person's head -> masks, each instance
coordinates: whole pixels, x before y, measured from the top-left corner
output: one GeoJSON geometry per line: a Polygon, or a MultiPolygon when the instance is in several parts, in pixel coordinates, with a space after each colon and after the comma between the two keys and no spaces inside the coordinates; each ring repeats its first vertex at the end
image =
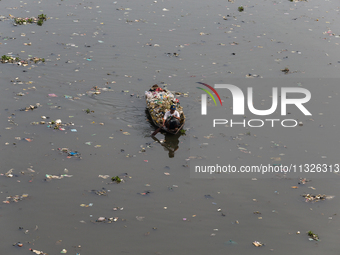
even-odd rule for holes
{"type": "Polygon", "coordinates": [[[172,113],[176,110],[176,106],[175,105],[171,105],[170,110],[171,114],[172,113]]]}

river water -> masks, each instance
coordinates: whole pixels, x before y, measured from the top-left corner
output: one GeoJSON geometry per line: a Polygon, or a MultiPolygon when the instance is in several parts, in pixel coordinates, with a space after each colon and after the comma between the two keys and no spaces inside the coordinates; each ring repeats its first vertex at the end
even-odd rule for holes
{"type": "Polygon", "coordinates": [[[234,1],[120,1],[73,1],[13,1],[0,1],[0,43],[1,54],[27,59],[32,56],[44,58],[45,62],[31,63],[27,66],[1,63],[0,140],[1,161],[0,192],[3,201],[11,201],[0,205],[1,236],[1,254],[32,254],[29,249],[57,255],[64,249],[71,254],[338,254],[339,221],[338,216],[339,193],[338,157],[339,97],[339,4],[335,1],[234,1]],[[176,136],[158,133],[154,139],[150,135],[155,129],[148,118],[144,94],[154,83],[182,94],[178,97],[186,115],[185,134],[176,136]],[[247,109],[242,116],[232,116],[233,101],[231,93],[218,88],[222,104],[215,104],[208,95],[207,116],[201,115],[201,95],[206,93],[196,87],[207,88],[197,82],[209,84],[234,84],[247,96],[247,86],[254,90],[254,108],[269,109],[272,103],[272,87],[279,88],[277,111],[269,116],[256,116],[247,109]],[[292,166],[295,172],[257,173],[195,173],[195,166],[214,166],[218,165],[236,166],[292,166]],[[311,100],[304,105],[312,115],[304,115],[297,107],[288,105],[285,117],[280,113],[282,87],[302,88],[311,92],[311,100]],[[12,17],[36,17],[42,13],[48,15],[42,26],[31,24],[14,26],[12,17]],[[279,119],[272,128],[268,121],[261,128],[240,124],[231,126],[229,121],[240,122],[251,119],[279,119]],[[327,194],[332,199],[316,202],[306,202],[302,194],[327,194]],[[47,122],[59,119],[68,124],[61,130],[49,128],[47,122]],[[279,122],[290,118],[301,124],[294,127],[283,127],[279,122]],[[308,230],[318,234],[321,241],[308,241],[308,230]],[[96,222],[99,217],[119,217],[115,222],[96,222]],[[228,120],[227,124],[213,126],[214,119],[228,120]],[[312,172],[312,164],[318,164],[325,172],[312,172]],[[68,157],[61,147],[81,155],[68,157]],[[29,194],[17,202],[7,197],[29,194]],[[117,175],[124,181],[116,184],[109,179],[117,175]],[[19,109],[38,104],[37,109],[25,111],[19,109]],[[255,240],[266,244],[261,247],[252,246],[255,240]],[[93,94],[95,85],[100,88],[101,94],[93,94]],[[299,185],[300,178],[308,178],[308,182],[299,185]],[[20,241],[24,247],[12,246],[20,241]],[[47,124],[32,125],[42,120],[47,124]],[[240,6],[245,7],[243,12],[237,11],[240,6]],[[280,70],[289,69],[287,75],[280,70]],[[61,179],[47,178],[51,175],[61,179]]]}

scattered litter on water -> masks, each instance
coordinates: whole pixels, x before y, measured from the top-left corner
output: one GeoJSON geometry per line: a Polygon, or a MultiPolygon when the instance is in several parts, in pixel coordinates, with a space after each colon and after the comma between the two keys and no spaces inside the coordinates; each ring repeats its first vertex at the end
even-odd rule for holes
{"type": "Polygon", "coordinates": [[[108,175],[100,175],[97,177],[105,179],[110,178],[110,176],[108,175]]]}
{"type": "Polygon", "coordinates": [[[61,179],[65,177],[69,177],[68,178],[73,177],[73,175],[62,174],[58,175],[53,175],[47,174],[45,175],[47,179],[61,179]]]}
{"type": "Polygon", "coordinates": [[[251,243],[256,247],[260,247],[264,245],[264,244],[258,241],[255,241],[251,243]]]}
{"type": "Polygon", "coordinates": [[[107,196],[108,195],[106,190],[105,189],[105,188],[100,189],[102,190],[91,190],[91,192],[97,195],[102,196],[107,196]]]}
{"type": "Polygon", "coordinates": [[[116,217],[98,217],[96,221],[95,222],[107,223],[111,223],[115,222],[120,218],[116,217]]]}
{"type": "Polygon", "coordinates": [[[137,193],[143,196],[145,196],[152,193],[150,190],[147,190],[147,191],[139,193],[137,193]]]}
{"type": "Polygon", "coordinates": [[[320,194],[316,195],[308,194],[304,194],[301,196],[305,198],[305,202],[317,202],[323,200],[329,199],[333,199],[335,197],[333,196],[327,195],[323,194],[323,195],[320,194]]]}
{"type": "Polygon", "coordinates": [[[298,184],[306,184],[304,183],[309,182],[312,181],[305,178],[300,178],[298,184]]]}
{"type": "Polygon", "coordinates": [[[23,199],[28,197],[28,194],[21,194],[23,195],[19,195],[9,196],[5,198],[7,199],[2,202],[8,204],[10,203],[13,202],[18,202],[23,200],[23,199]]]}
{"type": "Polygon", "coordinates": [[[81,159],[82,158],[80,153],[76,151],[73,151],[67,148],[58,148],[58,152],[59,151],[62,153],[67,154],[68,159],[69,158],[73,157],[81,159]]]}
{"type": "Polygon", "coordinates": [[[310,232],[307,232],[307,234],[310,238],[308,239],[310,240],[313,241],[311,240],[319,241],[319,239],[318,235],[312,232],[313,231],[308,231],[310,232]]]}
{"type": "Polygon", "coordinates": [[[29,250],[34,253],[40,255],[48,255],[48,254],[42,251],[37,250],[33,249],[30,248],[29,250]]]}

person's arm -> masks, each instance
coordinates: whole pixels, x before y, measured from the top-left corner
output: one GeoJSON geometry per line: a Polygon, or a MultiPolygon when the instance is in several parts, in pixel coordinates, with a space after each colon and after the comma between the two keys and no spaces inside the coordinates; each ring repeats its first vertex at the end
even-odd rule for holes
{"type": "Polygon", "coordinates": [[[163,118],[163,122],[162,126],[166,125],[165,124],[165,122],[167,118],[167,112],[166,112],[163,118]]]}
{"type": "Polygon", "coordinates": [[[180,116],[178,112],[176,113],[178,114],[174,114],[174,117],[179,120],[180,120],[180,116]]]}

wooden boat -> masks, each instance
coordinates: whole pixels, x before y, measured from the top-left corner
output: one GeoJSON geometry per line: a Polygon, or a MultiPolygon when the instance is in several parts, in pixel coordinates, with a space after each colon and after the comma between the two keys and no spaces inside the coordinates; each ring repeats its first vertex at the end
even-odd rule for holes
{"type": "Polygon", "coordinates": [[[183,127],[185,123],[185,117],[182,106],[180,106],[179,101],[170,91],[164,90],[157,86],[159,85],[153,85],[150,90],[145,92],[145,95],[148,113],[149,113],[153,124],[159,128],[162,127],[162,131],[163,130],[171,134],[178,134],[183,127]],[[164,114],[169,110],[171,105],[175,105],[177,110],[180,115],[180,123],[178,128],[172,130],[162,126],[164,114]]]}

